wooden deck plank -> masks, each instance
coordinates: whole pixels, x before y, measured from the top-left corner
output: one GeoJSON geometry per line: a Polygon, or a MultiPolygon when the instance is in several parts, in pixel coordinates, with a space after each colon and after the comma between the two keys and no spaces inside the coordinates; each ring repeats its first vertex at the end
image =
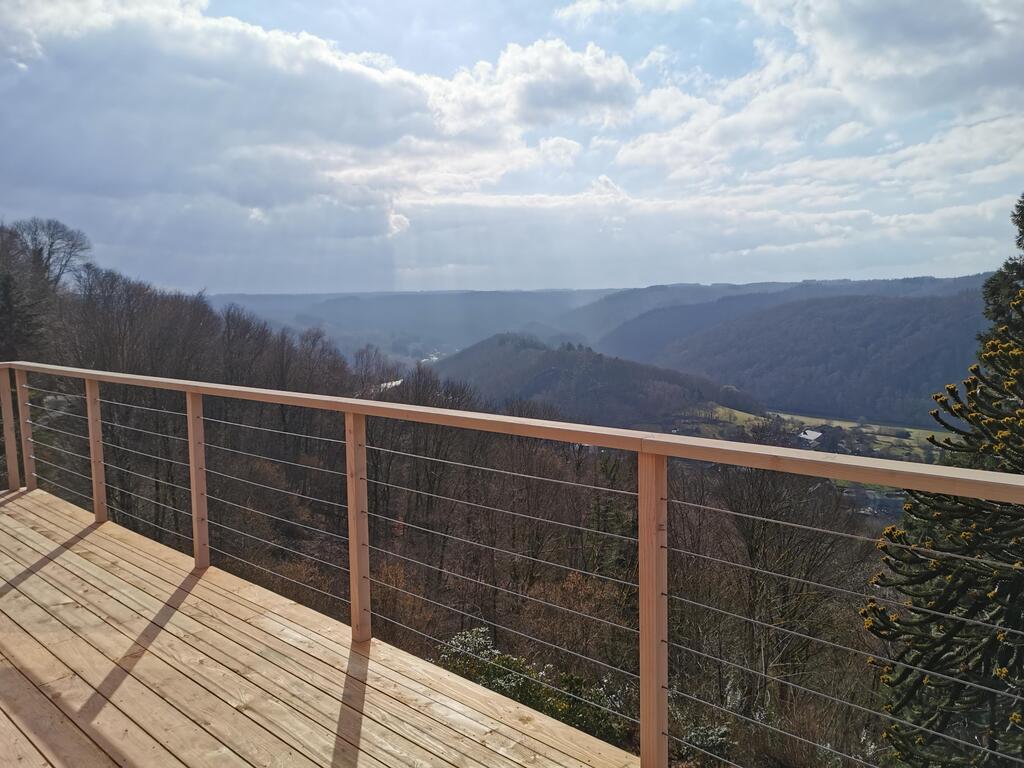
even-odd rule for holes
{"type": "MultiPolygon", "coordinates": [[[[221,765],[245,768],[250,764],[194,723],[198,720],[218,723],[225,717],[228,724],[238,725],[237,713],[227,707],[211,707],[199,688],[193,685],[172,667],[153,663],[145,654],[145,649],[133,637],[111,630],[111,626],[76,602],[67,602],[67,595],[52,585],[51,566],[43,568],[20,584],[16,592],[35,604],[30,609],[21,604],[21,615],[31,618],[31,626],[21,625],[38,641],[59,652],[59,658],[84,679],[162,743],[185,764],[200,766],[221,765]]],[[[0,530],[0,577],[26,571],[26,560],[38,555],[30,550],[16,559],[22,548],[12,546],[6,531],[0,530]]],[[[9,612],[3,602],[0,598],[0,609],[21,623],[21,619],[9,612]]],[[[267,735],[263,737],[273,747],[282,746],[267,735]]],[[[274,765],[272,757],[266,764],[274,765]]]]}
{"type": "MultiPolygon", "coordinates": [[[[637,766],[637,758],[578,731],[389,646],[375,641],[371,646],[371,664],[385,672],[394,674],[406,685],[421,685],[441,702],[486,718],[491,711],[506,721],[495,720],[496,727],[516,740],[529,744],[536,754],[557,765],[592,766],[637,766]],[[546,742],[532,737],[534,732],[546,742]],[[402,672],[392,672],[396,665],[402,672]],[[549,746],[549,741],[562,749],[549,746]]],[[[325,616],[213,567],[203,576],[203,589],[219,590],[238,599],[244,610],[263,611],[250,622],[267,625],[267,630],[320,656],[332,648],[344,657],[349,654],[344,626],[325,616]],[[313,623],[323,622],[324,629],[311,631],[302,623],[269,611],[274,605],[297,609],[313,623]],[[232,591],[237,587],[254,588],[253,601],[232,591]],[[292,631],[282,635],[282,625],[292,631]]],[[[145,557],[166,565],[168,560],[179,559],[178,570],[188,568],[191,558],[118,526],[104,526],[90,534],[91,538],[106,536],[124,544],[121,554],[145,557]]],[[[62,502],[61,512],[70,535],[88,521],[77,507],[62,502]]],[[[53,515],[54,510],[47,508],[38,512],[53,515]]]]}
{"type": "Polygon", "coordinates": [[[10,718],[0,708],[0,745],[3,745],[3,753],[8,765],[24,768],[52,768],[50,763],[10,718]]]}
{"type": "Polygon", "coordinates": [[[113,768],[116,764],[30,680],[5,657],[0,656],[0,709],[34,745],[50,764],[57,768],[113,768]]]}
{"type": "MultiPolygon", "coordinates": [[[[334,736],[325,727],[318,730],[261,690],[186,644],[182,643],[95,588],[76,580],[65,568],[51,565],[18,587],[46,608],[59,621],[47,623],[45,630],[63,642],[66,633],[60,630],[65,625],[86,642],[67,650],[87,654],[87,648],[99,653],[130,673],[125,679],[139,678],[184,712],[195,712],[198,718],[254,764],[263,766],[332,765],[337,749],[334,736]],[[104,604],[109,621],[77,603],[64,602],[66,594],[76,594],[81,601],[104,604]],[[46,580],[57,578],[67,591],[61,591],[46,580]],[[311,752],[310,761],[304,761],[299,753],[311,752]],[[282,740],[268,726],[281,730],[282,740]],[[134,639],[146,636],[141,646],[134,639]],[[258,714],[254,719],[246,717],[251,712],[258,714]],[[294,741],[295,750],[286,746],[294,741]]],[[[26,562],[40,555],[13,542],[7,531],[0,530],[0,575],[9,576],[8,557],[19,557],[26,562]]],[[[339,756],[356,761],[357,749],[344,749],[339,756]]],[[[202,730],[188,726],[189,737],[199,740],[202,730]]],[[[178,727],[191,723],[179,714],[178,727]]],[[[151,712],[143,705],[136,711],[151,712]]],[[[231,764],[225,755],[223,764],[231,764]]]]}
{"type": "MultiPolygon", "coordinates": [[[[180,609],[188,590],[182,591],[180,585],[154,598],[136,585],[129,585],[66,549],[52,555],[52,563],[67,570],[54,584],[68,593],[77,595],[89,608],[126,633],[128,637],[149,632],[153,636],[146,648],[170,663],[188,659],[193,649],[254,683],[267,694],[324,727],[333,728],[350,743],[370,755],[375,754],[388,764],[428,766],[442,757],[457,766],[505,765],[497,755],[488,755],[485,762],[468,759],[429,731],[415,728],[416,713],[410,710],[391,713],[366,697],[365,686],[359,681],[346,682],[335,697],[281,667],[271,664],[250,650],[188,616],[180,609]],[[362,719],[359,711],[342,703],[345,699],[359,702],[363,713],[376,716],[362,719]],[[154,633],[150,630],[152,620],[160,622],[161,631],[154,633]],[[165,607],[172,601],[176,609],[168,612],[165,607]]],[[[23,527],[0,532],[0,552],[20,548],[10,542],[9,535],[40,535],[23,527]]],[[[50,541],[35,542],[34,556],[47,553],[50,541]]],[[[58,571],[48,568],[42,577],[55,579],[58,571]]],[[[18,552],[26,563],[34,555],[18,552]]],[[[351,749],[347,757],[354,757],[356,749],[351,749]]],[[[336,746],[334,757],[340,757],[336,746]]]]}
{"type": "MultiPolygon", "coordinates": [[[[340,665],[332,667],[324,663],[315,668],[316,658],[304,663],[296,658],[296,649],[242,620],[197,609],[194,605],[183,603],[176,614],[163,627],[168,631],[257,683],[268,692],[325,726],[337,726],[339,722],[351,723],[359,711],[369,720],[391,730],[390,734],[375,726],[373,736],[379,740],[393,740],[396,735],[413,742],[456,766],[490,766],[510,768],[521,765],[487,749],[475,739],[466,742],[464,736],[484,738],[487,730],[481,728],[475,733],[467,734],[454,730],[443,720],[432,720],[413,706],[365,684],[366,674],[348,676],[349,668],[361,670],[361,661],[352,664],[347,656],[340,665]],[[348,711],[338,711],[341,703],[347,704],[348,711]]],[[[99,561],[113,573],[127,570],[115,561],[103,562],[78,543],[75,552],[94,564],[99,561]]],[[[168,586],[140,580],[132,582],[142,592],[159,599],[168,586]]],[[[114,585],[119,597],[135,602],[136,596],[124,594],[114,585]]],[[[401,739],[387,748],[403,748],[401,739]]],[[[357,742],[361,735],[356,732],[350,736],[357,742]]],[[[360,726],[363,737],[370,729],[360,726]]]]}
{"type": "MultiPolygon", "coordinates": [[[[276,716],[289,723],[293,717],[306,729],[296,743],[311,760],[322,765],[435,765],[510,768],[551,765],[560,768],[636,768],[638,758],[379,641],[352,646],[348,626],[217,568],[207,568],[166,616],[160,611],[191,571],[192,558],[112,523],[95,526],[89,513],[39,490],[18,496],[0,496],[0,547],[21,566],[50,555],[54,564],[43,571],[43,581],[66,597],[76,607],[68,608],[51,596],[53,610],[67,617],[90,613],[127,640],[140,636],[146,626],[160,629],[141,657],[151,657],[242,708],[246,715],[270,729],[276,716]],[[333,746],[338,732],[368,750],[345,759],[327,750],[326,732],[333,746]],[[243,697],[261,696],[253,713],[243,697]],[[357,717],[345,722],[345,704],[357,717]]],[[[81,628],[87,634],[99,631],[87,622],[81,628]]]]}
{"type": "Polygon", "coordinates": [[[41,629],[48,623],[32,615],[32,602],[10,590],[0,600],[0,645],[8,659],[95,742],[116,764],[124,766],[146,765],[182,768],[183,764],[101,693],[62,662],[58,655],[67,649],[57,646],[48,649],[11,617],[11,612],[31,626],[41,629]]]}
{"type": "MultiPolygon", "coordinates": [[[[457,750],[485,765],[537,765],[538,754],[509,739],[464,712],[449,708],[417,692],[413,686],[404,685],[379,675],[379,665],[369,663],[359,670],[358,679],[346,690],[349,681],[339,679],[339,672],[347,675],[351,652],[343,656],[327,652],[320,655],[333,657],[333,665],[286,642],[278,636],[283,632],[294,634],[288,627],[276,624],[267,633],[244,621],[254,613],[242,606],[242,618],[232,618],[229,613],[232,606],[226,597],[217,601],[229,611],[202,605],[191,592],[178,608],[178,613],[194,618],[207,626],[198,628],[185,623],[179,631],[194,634],[186,639],[194,640],[208,627],[284,670],[302,669],[302,675],[318,688],[339,698],[367,696],[363,712],[370,714],[378,703],[387,710],[381,722],[393,724],[396,717],[405,722],[400,730],[423,739],[430,739],[445,752],[457,750]],[[364,692],[363,682],[369,682],[368,693],[364,692]],[[420,731],[410,731],[408,726],[419,727],[420,731]]],[[[126,562],[133,554],[121,547],[104,555],[102,549],[96,550],[97,538],[94,534],[88,541],[78,541],[71,545],[74,552],[106,572],[119,575],[158,599],[166,599],[168,589],[181,574],[172,573],[169,581],[162,581],[126,562]]],[[[51,522],[36,519],[33,529],[45,533],[51,522]]],[[[549,764],[565,765],[565,759],[549,764]]],[[[60,537],[51,530],[51,536],[60,537]]]]}
{"type": "MultiPolygon", "coordinates": [[[[457,711],[469,711],[474,717],[489,719],[488,728],[494,729],[500,736],[525,745],[536,757],[541,756],[550,764],[572,766],[637,766],[637,758],[510,700],[385,644],[374,641],[370,648],[371,664],[385,674],[393,674],[404,685],[419,686],[443,706],[451,706],[457,711]]],[[[325,616],[214,567],[203,578],[204,587],[223,588],[224,593],[241,601],[242,608],[263,611],[249,621],[266,628],[267,632],[300,646],[315,656],[334,653],[345,659],[348,655],[346,627],[325,616]],[[256,589],[249,598],[240,596],[234,589],[256,589]],[[285,608],[289,617],[272,611],[273,606],[285,608]],[[296,612],[301,616],[298,621],[289,616],[296,612]],[[309,624],[321,627],[311,630],[309,624]]],[[[119,541],[131,541],[121,553],[139,555],[142,549],[153,549],[157,556],[180,557],[182,569],[191,562],[189,558],[117,526],[105,526],[90,536],[105,534],[119,541]]],[[[77,507],[67,505],[62,511],[71,516],[69,534],[85,521],[77,507]]]]}

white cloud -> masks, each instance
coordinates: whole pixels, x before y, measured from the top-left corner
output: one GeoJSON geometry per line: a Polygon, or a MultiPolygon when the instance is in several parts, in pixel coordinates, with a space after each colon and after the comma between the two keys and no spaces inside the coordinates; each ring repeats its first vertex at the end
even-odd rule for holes
{"type": "Polygon", "coordinates": [[[483,63],[455,77],[446,95],[446,101],[458,104],[461,109],[493,109],[502,119],[534,125],[543,125],[569,119],[593,123],[613,122],[634,104],[642,86],[622,57],[610,54],[591,42],[583,51],[574,51],[560,39],[538,41],[528,46],[511,44],[503,51],[495,66],[483,63]]]}
{"type": "Polygon", "coordinates": [[[407,231],[410,225],[409,219],[404,215],[397,213],[391,213],[389,216],[388,237],[395,237],[407,231]]]}
{"type": "Polygon", "coordinates": [[[639,99],[635,113],[642,118],[650,118],[660,123],[678,123],[685,118],[707,109],[711,106],[705,99],[685,93],[675,86],[652,88],[639,99]]]}
{"type": "Polygon", "coordinates": [[[582,145],[576,141],[562,137],[543,138],[539,143],[539,151],[546,162],[552,165],[566,167],[573,165],[582,150],[582,145]]]}
{"type": "Polygon", "coordinates": [[[924,6],[914,0],[747,0],[768,19],[789,27],[835,84],[864,105],[896,112],[938,106],[968,109],[980,106],[1004,108],[1019,101],[1024,91],[1024,47],[1020,43],[1020,30],[1024,24],[1024,5],[1017,0],[945,0],[924,6]]]}
{"type": "Polygon", "coordinates": [[[859,121],[850,121],[839,125],[832,129],[824,139],[824,143],[833,146],[840,146],[864,137],[871,133],[871,129],[863,123],[859,121]]]}
{"type": "Polygon", "coordinates": [[[600,16],[615,14],[626,11],[663,13],[677,11],[692,4],[693,0],[577,0],[556,10],[555,17],[561,21],[584,24],[600,16]]]}
{"type": "MultiPolygon", "coordinates": [[[[994,266],[1009,244],[1005,207],[1024,176],[1024,115],[1020,107],[1020,48],[1010,44],[1020,5],[1009,0],[953,0],[932,16],[913,15],[908,3],[748,0],[762,17],[746,69],[684,47],[642,46],[632,68],[619,51],[639,49],[612,25],[595,25],[600,46],[542,37],[548,26],[498,41],[488,59],[435,73],[418,72],[384,52],[352,52],[311,33],[293,34],[207,13],[206,3],[169,0],[0,0],[0,100],[15,107],[0,111],[0,219],[53,214],[89,231],[101,262],[170,286],[221,290],[298,290],[571,285],[874,274],[977,270],[994,266]]],[[[571,21],[614,20],[626,12],[670,13],[688,4],[682,0],[582,0],[560,9],[560,18],[571,21]]]]}

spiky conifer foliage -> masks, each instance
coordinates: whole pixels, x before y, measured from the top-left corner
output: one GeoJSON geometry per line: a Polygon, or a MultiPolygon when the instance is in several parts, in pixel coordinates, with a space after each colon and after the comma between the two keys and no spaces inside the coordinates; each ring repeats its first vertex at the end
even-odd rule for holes
{"type": "MultiPolygon", "coordinates": [[[[897,593],[903,606],[872,600],[862,611],[865,628],[897,649],[894,659],[907,665],[880,665],[880,679],[889,700],[884,708],[895,717],[917,727],[893,721],[884,731],[892,764],[925,768],[944,766],[1013,766],[1024,760],[1024,506],[925,493],[909,492],[901,525],[887,527],[879,544],[886,570],[872,580],[884,593],[897,593]]],[[[931,414],[948,435],[931,441],[943,450],[950,463],[1014,473],[1024,473],[1024,291],[1020,284],[1020,259],[1012,259],[992,279],[986,297],[1003,305],[989,306],[987,314],[1002,321],[984,336],[980,357],[960,387],[952,383],[934,397],[938,406],[931,414]]]]}

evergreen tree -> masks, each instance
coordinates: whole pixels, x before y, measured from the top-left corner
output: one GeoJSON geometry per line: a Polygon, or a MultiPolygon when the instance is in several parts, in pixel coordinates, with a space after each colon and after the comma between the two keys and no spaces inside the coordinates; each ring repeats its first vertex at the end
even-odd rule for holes
{"type": "MultiPolygon", "coordinates": [[[[929,768],[944,766],[1008,766],[1008,757],[1024,758],[1024,506],[910,491],[905,504],[903,524],[887,528],[879,544],[886,570],[872,579],[878,587],[903,596],[904,608],[872,601],[862,610],[866,629],[899,649],[896,665],[882,665],[881,681],[889,699],[884,708],[899,720],[914,724],[890,723],[883,734],[891,746],[893,764],[929,768]]],[[[988,316],[997,324],[983,337],[980,358],[960,387],[952,383],[934,397],[939,407],[930,413],[948,434],[940,440],[931,439],[950,463],[1013,473],[1024,473],[1024,263],[1019,255],[1009,260],[984,287],[988,316]]],[[[1024,195],[1015,208],[1013,220],[1019,229],[1018,246],[1024,245],[1024,195]]]]}

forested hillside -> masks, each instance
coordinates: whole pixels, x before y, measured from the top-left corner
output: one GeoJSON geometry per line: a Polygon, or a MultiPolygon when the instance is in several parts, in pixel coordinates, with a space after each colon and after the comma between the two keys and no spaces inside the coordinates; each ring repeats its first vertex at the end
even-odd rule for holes
{"type": "Polygon", "coordinates": [[[222,295],[211,297],[213,306],[222,308],[231,304],[242,306],[280,327],[321,329],[348,355],[372,343],[390,356],[410,364],[436,354],[449,354],[500,332],[530,330],[535,333],[558,335],[564,333],[554,322],[563,313],[606,296],[609,290],[542,290],[538,291],[481,291],[413,292],[319,295],[222,295]]]}
{"type": "Polygon", "coordinates": [[[952,295],[966,291],[980,292],[987,273],[957,278],[920,277],[886,280],[853,280],[807,281],[778,291],[766,291],[722,298],[697,304],[681,304],[657,308],[627,320],[597,342],[596,347],[600,351],[638,361],[658,364],[664,357],[665,350],[694,334],[766,308],[813,298],[857,296],[919,297],[952,295]]]}
{"type": "MultiPolygon", "coordinates": [[[[376,635],[616,744],[636,747],[636,589],[636,463],[627,453],[370,418],[367,432],[371,557],[376,635]],[[581,649],[597,662],[587,662],[558,648],[581,649]],[[501,674],[478,659],[500,660],[501,674]]],[[[806,526],[822,525],[867,535],[874,523],[854,513],[838,489],[810,479],[678,463],[671,467],[671,495],[693,506],[674,514],[668,541],[675,547],[707,550],[707,558],[670,569],[669,589],[680,598],[720,607],[672,613],[672,636],[704,656],[680,656],[670,682],[720,706],[737,696],[778,723],[801,722],[809,737],[856,751],[861,724],[813,694],[780,699],[776,689],[710,660],[721,653],[755,666],[769,656],[779,668],[800,670],[801,685],[868,703],[871,673],[860,660],[822,647],[795,646],[788,638],[729,618],[743,612],[848,644],[862,635],[857,621],[850,621],[856,601],[805,588],[809,600],[785,601],[788,584],[765,582],[749,570],[723,569],[714,562],[741,552],[752,562],[770,562],[805,578],[857,589],[868,575],[870,547],[843,547],[809,534],[707,514],[719,506],[750,516],[767,514],[806,526]]],[[[346,360],[323,333],[279,331],[236,307],[217,312],[200,296],[166,292],[88,264],[88,239],[58,222],[35,221],[0,228],[0,316],[4,317],[3,356],[111,370],[312,392],[379,397],[432,406],[480,410],[495,406],[465,382],[445,382],[424,366],[401,371],[371,349],[346,360]]],[[[343,426],[340,414],[210,397],[205,406],[212,563],[346,621],[348,577],[340,568],[346,531],[343,426]]],[[[191,528],[181,393],[102,385],[108,506],[113,521],[188,553],[191,528]]],[[[512,336],[492,341],[488,387],[497,387],[503,363],[523,359],[550,363],[522,366],[527,373],[548,370],[534,389],[610,407],[641,389],[641,402],[676,404],[730,392],[692,377],[607,358],[577,347],[556,351],[512,336]]],[[[84,507],[91,502],[80,381],[32,374],[30,395],[40,487],[84,507]]],[[[672,709],[672,727],[694,742],[734,756],[791,757],[791,747],[703,705],[679,705],[672,709]]],[[[551,405],[517,399],[505,407],[516,415],[558,417],[551,405]]],[[[790,439],[767,422],[752,425],[746,438],[772,444],[790,439]]]]}
{"type": "Polygon", "coordinates": [[[648,429],[667,429],[674,419],[691,411],[717,404],[750,412],[760,412],[761,407],[753,398],[732,387],[724,387],[700,376],[690,375],[603,355],[581,345],[548,346],[534,337],[501,333],[436,364],[435,370],[444,377],[469,383],[483,396],[497,402],[520,399],[549,405],[569,419],[596,424],[648,429]]]}
{"type": "Polygon", "coordinates": [[[855,297],[812,299],[758,311],[695,334],[667,347],[658,361],[664,366],[705,375],[748,391],[771,409],[901,424],[929,424],[930,396],[938,383],[961,379],[976,350],[978,333],[985,327],[980,292],[971,291],[948,297],[918,298],[855,297]]]}
{"type": "Polygon", "coordinates": [[[622,323],[658,307],[706,303],[727,296],[779,291],[791,287],[792,283],[712,284],[682,284],[660,285],[618,291],[562,314],[554,324],[568,331],[577,333],[592,341],[599,339],[622,323]]]}

